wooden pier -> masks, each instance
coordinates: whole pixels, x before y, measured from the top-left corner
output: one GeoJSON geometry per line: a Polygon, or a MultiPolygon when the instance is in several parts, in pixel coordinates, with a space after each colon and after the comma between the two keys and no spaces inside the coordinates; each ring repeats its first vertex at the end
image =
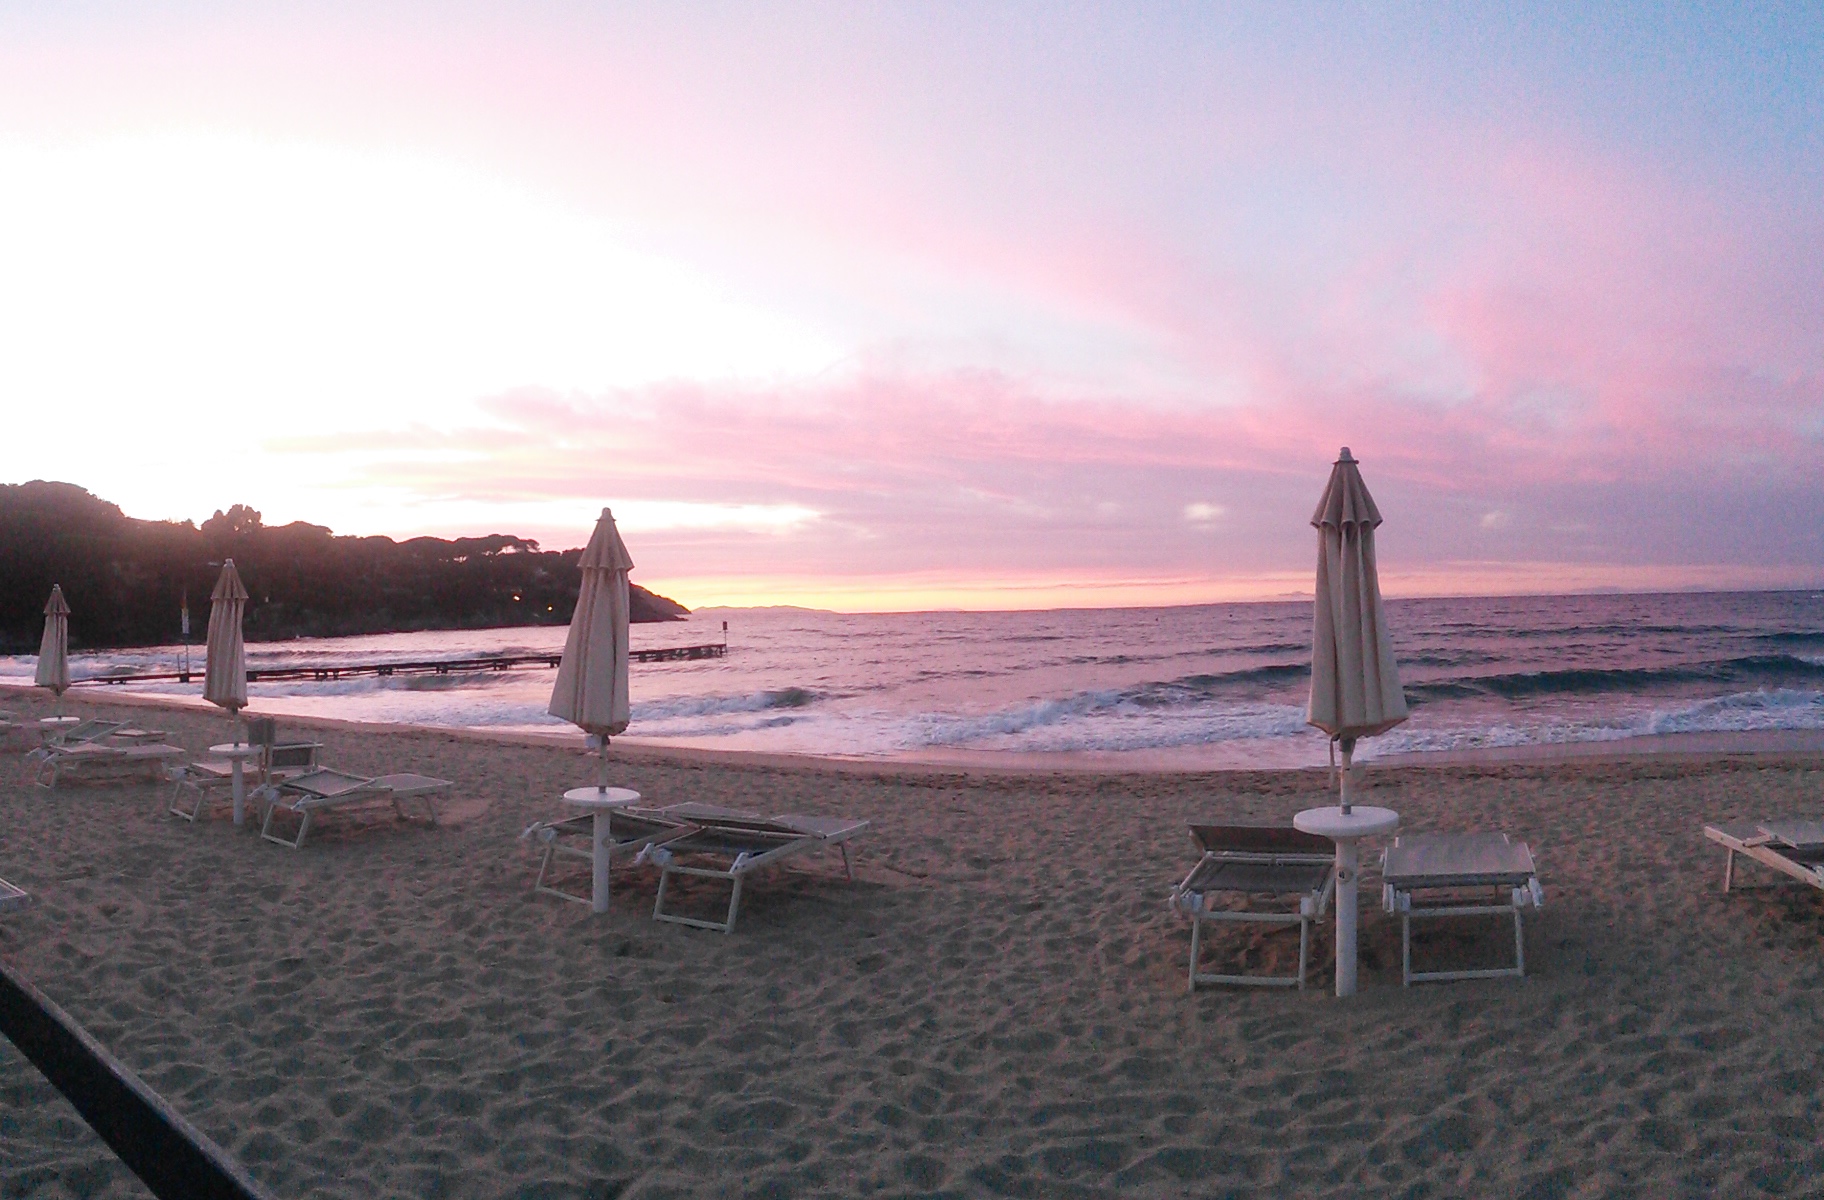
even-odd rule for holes
{"type": "MultiPolygon", "coordinates": [[[[353,677],[434,674],[497,671],[536,666],[555,668],[561,664],[561,654],[526,654],[457,659],[326,665],[300,665],[270,668],[249,668],[245,674],[249,683],[296,680],[327,681],[353,677]]],[[[726,657],[727,647],[724,643],[631,650],[630,659],[635,662],[687,661],[726,657]]],[[[201,679],[204,673],[201,669],[184,672],[113,674],[72,680],[72,685],[171,681],[186,683],[201,679]]]]}

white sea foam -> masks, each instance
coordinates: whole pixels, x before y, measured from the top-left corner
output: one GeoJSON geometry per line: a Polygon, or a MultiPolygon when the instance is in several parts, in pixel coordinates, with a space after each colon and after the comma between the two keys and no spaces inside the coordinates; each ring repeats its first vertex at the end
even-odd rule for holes
{"type": "Polygon", "coordinates": [[[1771,730],[1824,729],[1824,692],[1793,689],[1773,689],[1741,693],[1705,700],[1654,713],[1645,733],[1740,732],[1771,730]]]}

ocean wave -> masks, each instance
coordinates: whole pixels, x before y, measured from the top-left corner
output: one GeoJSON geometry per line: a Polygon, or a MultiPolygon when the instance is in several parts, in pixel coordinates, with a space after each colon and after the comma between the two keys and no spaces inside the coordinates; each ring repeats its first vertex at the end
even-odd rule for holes
{"type": "Polygon", "coordinates": [[[1554,670],[1508,673],[1429,680],[1405,685],[1409,702],[1467,699],[1482,696],[1518,699],[1557,695],[1626,693],[1646,693],[1688,685],[1800,682],[1824,677],[1824,663],[1808,656],[1770,654],[1656,667],[1604,668],[1573,667],[1554,670]]]}
{"type": "Polygon", "coordinates": [[[1735,732],[1824,729],[1824,692],[1796,689],[1775,689],[1739,693],[1654,712],[1647,722],[1645,732],[1657,734],[1701,732],[1735,732]]]}
{"type": "Polygon", "coordinates": [[[1270,642],[1261,644],[1209,645],[1201,643],[1152,652],[1084,653],[1055,660],[1063,665],[1083,667],[1125,666],[1220,656],[1231,658],[1303,653],[1309,655],[1310,642],[1270,642]]]}
{"type": "Polygon", "coordinates": [[[941,711],[897,712],[874,709],[836,710],[821,706],[781,709],[765,705],[756,697],[724,697],[721,704],[671,705],[663,717],[637,709],[629,734],[665,739],[716,740],[862,757],[938,748],[1024,752],[1119,751],[1170,748],[1311,733],[1302,706],[1256,702],[1213,704],[1175,709],[1141,706],[1118,690],[1099,690],[1011,705],[987,712],[963,713],[941,711]]]}
{"type": "Polygon", "coordinates": [[[1363,743],[1368,755],[1610,741],[1642,736],[1673,734],[1824,730],[1824,692],[1789,688],[1748,691],[1672,706],[1580,719],[1545,717],[1527,721],[1405,725],[1363,743]]]}
{"type": "Polygon", "coordinates": [[[1057,699],[1036,701],[981,714],[924,713],[905,719],[899,741],[902,748],[946,747],[1047,752],[1097,750],[1109,751],[1161,748],[1308,733],[1303,707],[1262,702],[1210,705],[1173,711],[1139,705],[1119,691],[1094,691],[1057,699]]]}
{"type": "Polygon", "coordinates": [[[1088,692],[1091,696],[1108,695],[1117,703],[1143,709],[1177,709],[1201,706],[1214,702],[1256,700],[1267,694],[1282,694],[1303,685],[1311,673],[1307,662],[1270,664],[1231,671],[1192,674],[1167,680],[1145,681],[1110,692],[1088,692]]]}
{"type": "MultiPolygon", "coordinates": [[[[1740,626],[1720,623],[1682,624],[1639,622],[1611,622],[1588,624],[1553,624],[1548,622],[1532,628],[1521,627],[1502,629],[1501,640],[1528,641],[1599,637],[1617,637],[1631,639],[1646,637],[1662,637],[1684,639],[1699,637],[1738,637],[1744,632],[1740,626]]],[[[1460,623],[1447,627],[1474,633],[1481,633],[1484,627],[1475,623],[1460,623]]]]}
{"type": "Polygon", "coordinates": [[[1498,722],[1485,725],[1411,728],[1404,726],[1361,743],[1357,756],[1365,760],[1397,753],[1428,753],[1615,740],[1635,736],[1639,731],[1630,728],[1559,721],[1531,724],[1498,722]]]}
{"type": "Polygon", "coordinates": [[[784,688],[735,695],[721,694],[676,696],[640,702],[634,705],[632,711],[633,719],[641,721],[673,721],[684,718],[759,712],[782,709],[801,709],[816,704],[821,696],[809,688],[793,686],[784,688]]]}
{"type": "MultiPolygon", "coordinates": [[[[1401,668],[1460,668],[1497,663],[1505,661],[1502,656],[1490,652],[1472,649],[1464,649],[1453,652],[1437,651],[1418,651],[1399,654],[1398,662],[1401,668]]],[[[1299,647],[1308,653],[1310,647],[1299,647]]]]}
{"type": "Polygon", "coordinates": [[[1775,646],[1790,646],[1799,647],[1824,646],[1824,630],[1806,630],[1802,631],[1783,631],[1756,635],[1754,639],[1757,643],[1775,646]]]}
{"type": "Polygon", "coordinates": [[[1079,693],[1059,699],[1040,700],[985,714],[924,713],[912,715],[905,719],[908,745],[962,746],[992,738],[1019,735],[1040,727],[1116,708],[1122,703],[1121,693],[1113,691],[1079,693]]]}

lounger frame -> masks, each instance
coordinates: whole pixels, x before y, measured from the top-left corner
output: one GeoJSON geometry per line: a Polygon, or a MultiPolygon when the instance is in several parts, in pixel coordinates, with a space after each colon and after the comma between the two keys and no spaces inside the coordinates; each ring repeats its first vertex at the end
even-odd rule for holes
{"type": "Polygon", "coordinates": [[[125,727],[125,722],[88,718],[64,730],[40,728],[40,745],[24,755],[30,780],[34,785],[49,790],[55,788],[61,765],[60,760],[75,748],[92,744],[125,727]]]}
{"type": "Polygon", "coordinates": [[[1790,886],[1798,882],[1824,891],[1824,845],[1794,845],[1758,822],[1733,822],[1704,827],[1705,837],[1725,847],[1726,855],[1723,882],[1723,892],[1790,886]],[[1738,854],[1791,878],[1758,884],[1740,884],[1735,879],[1735,865],[1738,854]]]}
{"type": "Polygon", "coordinates": [[[695,833],[666,845],[656,857],[661,871],[653,915],[655,920],[732,934],[737,920],[744,882],[748,876],[801,855],[832,847],[841,851],[846,878],[853,883],[854,874],[846,843],[870,826],[867,821],[788,814],[771,818],[712,805],[689,803],[644,812],[666,819],[687,821],[699,827],[695,833]],[[665,911],[665,900],[673,875],[729,880],[732,889],[725,919],[719,922],[665,911]]]}
{"type": "Polygon", "coordinates": [[[287,780],[260,789],[260,801],[265,807],[260,836],[265,840],[294,849],[300,849],[315,814],[343,805],[383,798],[390,799],[397,815],[407,820],[406,802],[413,799],[422,801],[425,815],[431,825],[437,825],[437,817],[431,797],[453,786],[453,781],[406,773],[367,778],[321,769],[310,774],[287,780]],[[296,816],[299,822],[294,838],[287,839],[272,832],[275,817],[280,809],[296,816]],[[332,775],[346,784],[332,792],[314,790],[310,780],[332,775]]]}
{"type": "Polygon", "coordinates": [[[1192,931],[1187,990],[1194,992],[1200,983],[1304,989],[1308,980],[1312,923],[1324,916],[1335,890],[1334,848],[1330,841],[1280,824],[1192,824],[1190,834],[1204,852],[1198,864],[1172,892],[1172,908],[1191,921],[1192,931]],[[1298,973],[1290,976],[1236,974],[1200,971],[1205,923],[1298,924],[1300,939],[1298,973]],[[1214,909],[1208,899],[1214,894],[1297,899],[1297,911],[1214,909]]]}
{"type": "Polygon", "coordinates": [[[181,748],[160,744],[102,745],[91,741],[72,746],[45,747],[29,754],[27,759],[34,762],[33,783],[40,788],[53,791],[66,771],[81,775],[97,772],[125,778],[144,772],[152,782],[163,781],[168,764],[187,756],[181,748]]]}
{"type": "Polygon", "coordinates": [[[1383,900],[1386,911],[1401,918],[1403,987],[1422,982],[1525,977],[1524,908],[1543,906],[1543,890],[1536,875],[1529,848],[1523,843],[1514,843],[1504,834],[1431,835],[1400,839],[1383,856],[1383,900]],[[1411,922],[1417,920],[1512,914],[1516,962],[1510,967],[1451,970],[1413,971],[1411,922]],[[1416,844],[1500,847],[1512,865],[1507,869],[1465,870],[1406,875],[1387,875],[1389,859],[1403,845],[1409,848],[1416,844]]]}
{"type": "Polygon", "coordinates": [[[173,787],[171,800],[168,806],[168,812],[194,824],[199,818],[212,793],[224,788],[231,788],[232,778],[228,764],[205,760],[175,766],[171,773],[173,787]],[[188,808],[182,807],[180,801],[186,789],[192,793],[195,802],[188,808]]]}
{"type": "MultiPolygon", "coordinates": [[[[550,895],[568,901],[592,905],[594,896],[564,890],[553,881],[547,882],[555,858],[577,859],[594,865],[594,813],[584,814],[532,826],[526,834],[537,836],[548,830],[553,836],[547,841],[533,889],[534,893],[550,895]],[[580,847],[569,843],[580,837],[583,843],[580,847]]],[[[611,869],[617,861],[631,859],[650,846],[663,846],[698,831],[696,826],[622,812],[610,813],[610,840],[606,847],[611,869]]]]}

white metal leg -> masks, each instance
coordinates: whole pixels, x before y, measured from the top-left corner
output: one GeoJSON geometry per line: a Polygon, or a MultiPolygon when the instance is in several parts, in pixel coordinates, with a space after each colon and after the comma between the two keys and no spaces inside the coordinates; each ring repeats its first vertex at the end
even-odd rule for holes
{"type": "Polygon", "coordinates": [[[1198,969],[1201,946],[1201,929],[1202,923],[1193,918],[1192,923],[1192,942],[1191,946],[1188,990],[1194,993],[1198,982],[1198,969]]]}

